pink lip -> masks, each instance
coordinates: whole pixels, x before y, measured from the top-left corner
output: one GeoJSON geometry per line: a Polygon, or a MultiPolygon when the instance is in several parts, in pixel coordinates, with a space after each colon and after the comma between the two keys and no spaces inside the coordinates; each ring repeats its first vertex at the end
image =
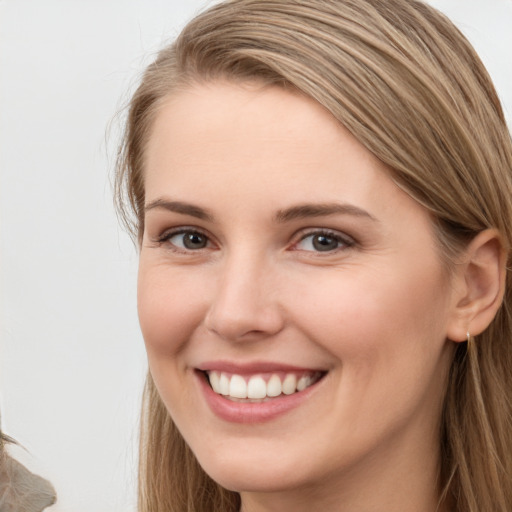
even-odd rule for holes
{"type": "Polygon", "coordinates": [[[326,371],[322,369],[318,369],[294,366],[271,362],[234,363],[229,361],[212,361],[201,363],[197,368],[199,371],[216,371],[242,375],[251,375],[259,373],[286,372],[284,373],[311,371],[326,371]]]}
{"type": "MultiPolygon", "coordinates": [[[[218,417],[227,422],[246,424],[255,423],[261,423],[275,419],[298,407],[308,400],[315,391],[323,378],[311,386],[304,390],[290,395],[282,395],[264,402],[240,402],[232,401],[214,392],[211,388],[204,375],[201,371],[195,371],[196,375],[201,391],[213,413],[218,417]]],[[[258,366],[255,372],[251,370],[252,373],[271,371],[267,369],[263,370],[261,366],[258,366]]],[[[222,369],[214,368],[218,371],[229,371],[226,366],[222,366],[222,369]]],[[[235,372],[240,374],[240,368],[238,365],[235,372]]],[[[282,371],[283,367],[279,365],[279,370],[282,371]]],[[[294,371],[287,368],[287,371],[294,371]]]]}

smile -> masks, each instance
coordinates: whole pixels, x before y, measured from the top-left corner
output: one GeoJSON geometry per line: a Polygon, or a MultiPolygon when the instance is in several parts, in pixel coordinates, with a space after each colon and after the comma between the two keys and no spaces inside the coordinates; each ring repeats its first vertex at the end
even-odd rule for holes
{"type": "Polygon", "coordinates": [[[292,395],[305,390],[320,380],[324,374],[318,371],[284,372],[261,373],[249,376],[245,376],[219,371],[204,371],[205,374],[212,389],[215,393],[233,401],[254,402],[264,402],[278,397],[282,395],[292,395]]]}

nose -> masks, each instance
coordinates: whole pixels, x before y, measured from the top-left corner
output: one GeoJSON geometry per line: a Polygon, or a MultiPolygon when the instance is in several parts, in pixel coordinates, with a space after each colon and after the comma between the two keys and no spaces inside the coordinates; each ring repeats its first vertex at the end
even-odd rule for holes
{"type": "Polygon", "coordinates": [[[270,270],[264,259],[237,257],[226,259],[221,270],[217,276],[217,285],[205,318],[205,325],[207,329],[223,339],[230,341],[253,341],[273,336],[283,328],[284,322],[284,314],[278,299],[278,288],[273,277],[275,273],[270,270]]]}

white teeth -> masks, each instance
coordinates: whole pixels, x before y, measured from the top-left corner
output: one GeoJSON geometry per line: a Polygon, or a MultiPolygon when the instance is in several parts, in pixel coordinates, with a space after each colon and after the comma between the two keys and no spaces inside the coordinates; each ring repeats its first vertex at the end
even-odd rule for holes
{"type": "Polygon", "coordinates": [[[255,376],[250,378],[247,387],[247,397],[253,399],[259,399],[267,397],[267,387],[265,382],[263,378],[259,376],[255,376]]]}
{"type": "Polygon", "coordinates": [[[311,383],[311,381],[310,377],[306,376],[303,376],[298,380],[297,385],[297,391],[302,391],[308,387],[311,383]]]}
{"type": "Polygon", "coordinates": [[[279,376],[274,374],[275,375],[272,375],[267,383],[267,390],[266,394],[270,397],[274,397],[279,396],[282,392],[282,385],[279,376]]]}
{"type": "Polygon", "coordinates": [[[232,375],[229,386],[229,396],[236,398],[247,398],[247,385],[245,379],[239,375],[232,375]]]}
{"type": "Polygon", "coordinates": [[[293,374],[288,374],[285,378],[282,384],[282,392],[287,395],[293,394],[296,390],[297,384],[297,379],[295,375],[293,374]]]}
{"type": "Polygon", "coordinates": [[[221,374],[219,380],[219,393],[226,396],[229,395],[230,381],[226,374],[222,373],[221,374]]]}
{"type": "Polygon", "coordinates": [[[290,395],[304,390],[316,382],[320,376],[319,373],[303,375],[298,379],[294,373],[285,374],[283,382],[278,374],[272,374],[267,382],[262,375],[257,375],[251,376],[248,380],[240,375],[234,374],[230,375],[223,372],[215,371],[211,371],[207,373],[211,387],[215,393],[235,399],[239,399],[260,400],[277,397],[282,394],[286,395],[290,395]]]}
{"type": "Polygon", "coordinates": [[[214,371],[211,371],[209,375],[209,380],[213,390],[218,394],[221,394],[220,387],[220,376],[218,372],[214,371]]]}

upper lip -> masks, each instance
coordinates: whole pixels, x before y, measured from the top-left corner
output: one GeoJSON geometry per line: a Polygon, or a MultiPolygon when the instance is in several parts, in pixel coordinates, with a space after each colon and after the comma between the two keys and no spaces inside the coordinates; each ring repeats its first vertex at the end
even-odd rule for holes
{"type": "Polygon", "coordinates": [[[258,361],[247,363],[218,360],[204,362],[197,366],[196,369],[202,371],[216,371],[243,375],[248,374],[279,372],[296,372],[313,371],[326,372],[327,370],[323,368],[289,365],[291,364],[267,361],[258,361]]]}

